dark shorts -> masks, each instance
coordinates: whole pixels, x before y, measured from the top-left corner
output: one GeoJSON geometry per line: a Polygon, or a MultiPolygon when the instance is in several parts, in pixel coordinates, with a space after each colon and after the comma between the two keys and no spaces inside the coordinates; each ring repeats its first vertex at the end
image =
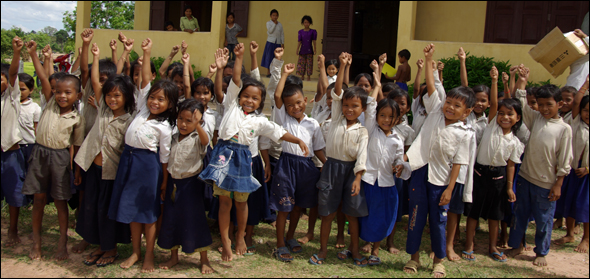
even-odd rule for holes
{"type": "Polygon", "coordinates": [[[1,153],[1,196],[0,200],[6,198],[6,202],[11,206],[16,207],[20,207],[28,204],[28,198],[22,193],[23,183],[25,179],[25,160],[20,149],[9,151],[1,153]]]}
{"type": "Polygon", "coordinates": [[[341,202],[342,204],[342,212],[348,216],[357,217],[363,217],[368,215],[368,210],[362,185],[358,195],[351,197],[352,185],[355,179],[354,168],[356,161],[348,162],[337,160],[329,157],[323,167],[320,179],[316,185],[319,190],[318,199],[318,208],[320,216],[327,216],[337,211],[341,202]]]}
{"type": "Polygon", "coordinates": [[[457,214],[463,214],[465,209],[465,204],[463,201],[464,184],[459,183],[455,183],[455,186],[453,190],[451,200],[449,204],[449,212],[457,214]]]}
{"type": "Polygon", "coordinates": [[[320,173],[315,166],[311,157],[303,157],[283,152],[276,166],[271,187],[270,208],[282,212],[291,212],[295,206],[303,208],[312,208],[317,206],[318,191],[316,184],[320,177],[320,173]]]}
{"type": "Polygon", "coordinates": [[[23,194],[29,195],[38,194],[45,194],[49,192],[51,196],[54,200],[67,200],[71,198],[72,194],[70,154],[69,149],[53,149],[37,144],[33,148],[32,153],[28,161],[29,167],[23,187],[23,194]]]}
{"type": "Polygon", "coordinates": [[[507,205],[506,180],[506,167],[503,166],[499,167],[484,166],[476,163],[474,169],[474,181],[473,202],[468,216],[471,218],[476,219],[482,218],[486,220],[504,220],[504,209],[507,205]]]}

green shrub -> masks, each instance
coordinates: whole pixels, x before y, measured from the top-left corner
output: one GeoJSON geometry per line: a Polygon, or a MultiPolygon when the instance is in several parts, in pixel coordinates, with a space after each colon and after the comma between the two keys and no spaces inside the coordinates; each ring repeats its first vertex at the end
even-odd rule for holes
{"type": "MultiPolygon", "coordinates": [[[[502,72],[509,73],[510,66],[509,61],[499,61],[494,59],[496,58],[481,56],[482,57],[470,56],[468,51],[467,53],[466,64],[469,85],[470,87],[481,84],[489,86],[491,85],[490,70],[495,65],[499,72],[498,91],[504,91],[503,85],[501,80],[502,72]]],[[[460,73],[460,65],[457,56],[440,59],[445,65],[443,72],[443,85],[446,90],[449,90],[456,87],[461,86],[460,73]]]]}
{"type": "MultiPolygon", "coordinates": [[[[156,70],[156,77],[154,81],[158,81],[161,77],[159,73],[159,70],[165,59],[164,57],[151,57],[150,60],[154,63],[156,70]]],[[[139,56],[133,49],[130,53],[130,58],[129,56],[130,61],[134,61],[138,59],[140,57],[139,56]]],[[[195,70],[195,66],[191,64],[194,74],[194,78],[196,79],[202,76],[202,72],[200,70],[198,71],[195,70]]],[[[175,60],[171,63],[177,62],[181,63],[181,60],[175,60]]]]}

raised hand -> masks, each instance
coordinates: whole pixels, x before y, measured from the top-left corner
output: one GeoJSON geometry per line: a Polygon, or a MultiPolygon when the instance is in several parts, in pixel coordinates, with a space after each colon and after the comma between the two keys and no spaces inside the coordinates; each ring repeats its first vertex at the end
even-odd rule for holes
{"type": "Polygon", "coordinates": [[[200,123],[202,119],[202,115],[200,111],[197,109],[195,109],[193,113],[193,119],[196,123],[200,123]]]}
{"type": "MultiPolygon", "coordinates": [[[[242,58],[245,51],[245,49],[243,43],[239,43],[238,45],[237,43],[234,49],[234,53],[237,59],[238,58],[242,58]]],[[[225,50],[224,51],[225,53],[225,50]]],[[[229,51],[228,52],[229,54],[229,51]]]]}
{"type": "Polygon", "coordinates": [[[99,57],[100,53],[100,51],[97,45],[97,43],[93,43],[91,50],[91,52],[95,57],[99,57]]]}
{"type": "Polygon", "coordinates": [[[499,75],[498,72],[497,68],[494,66],[493,66],[490,71],[490,76],[492,79],[493,80],[497,80],[499,75]]]}
{"type": "Polygon", "coordinates": [[[524,67],[519,67],[519,79],[526,81],[528,80],[529,76],[530,73],[529,68],[522,66],[524,67]]]}
{"type": "Polygon", "coordinates": [[[280,60],[281,60],[284,53],[284,49],[280,47],[279,47],[274,50],[275,59],[280,60]]]}
{"type": "Polygon", "coordinates": [[[384,53],[383,54],[379,56],[379,65],[381,65],[381,66],[385,64],[387,60],[387,55],[388,54],[384,53]]]}
{"type": "Polygon", "coordinates": [[[250,44],[250,52],[251,56],[256,54],[258,50],[259,46],[256,42],[257,41],[252,41],[250,44]]]}
{"type": "Polygon", "coordinates": [[[81,36],[83,43],[87,43],[88,44],[92,41],[94,34],[93,30],[91,29],[85,29],[81,34],[81,36]]]}
{"type": "Polygon", "coordinates": [[[319,54],[321,55],[318,55],[318,66],[320,67],[324,67],[325,63],[325,56],[323,54],[319,54]]]}
{"type": "Polygon", "coordinates": [[[32,57],[32,55],[36,55],[37,45],[37,43],[33,40],[32,40],[28,42],[27,41],[26,46],[27,51],[32,57]]]}
{"type": "Polygon", "coordinates": [[[125,43],[124,44],[124,49],[125,51],[129,51],[129,53],[132,49],[134,44],[134,39],[127,39],[125,43]]]}
{"type": "Polygon", "coordinates": [[[374,72],[372,73],[374,82],[374,87],[381,87],[380,76],[374,72]]]}
{"type": "Polygon", "coordinates": [[[378,62],[375,60],[373,60],[370,64],[370,68],[374,71],[378,70],[379,66],[378,62]]]}
{"type": "Polygon", "coordinates": [[[295,65],[291,63],[287,64],[286,64],[284,68],[284,74],[287,74],[288,75],[294,72],[295,68],[295,65]]]}
{"type": "Polygon", "coordinates": [[[224,69],[228,62],[228,56],[224,55],[224,51],[222,49],[218,49],[215,54],[215,61],[216,67],[219,71],[220,70],[224,69]]]}
{"type": "Polygon", "coordinates": [[[348,54],[344,52],[342,52],[339,57],[340,65],[346,65],[348,61],[348,54]]]}
{"type": "Polygon", "coordinates": [[[49,44],[47,44],[42,50],[42,52],[45,58],[50,58],[50,57],[52,53],[52,52],[51,48],[49,44]]]}
{"type": "Polygon", "coordinates": [[[181,53],[184,54],[186,53],[188,46],[188,44],[183,40],[181,44],[181,53]]]}
{"type": "Polygon", "coordinates": [[[214,63],[210,65],[209,68],[209,73],[215,73],[217,69],[217,67],[216,63],[214,63]]]}
{"type": "Polygon", "coordinates": [[[423,51],[426,60],[432,60],[435,48],[434,44],[430,44],[426,46],[423,51]]]}
{"type": "Polygon", "coordinates": [[[417,60],[416,64],[418,68],[418,69],[422,69],[424,66],[424,60],[421,58],[417,60]]]}
{"type": "Polygon", "coordinates": [[[519,65],[514,65],[516,66],[512,66],[509,70],[510,74],[512,74],[512,75],[516,73],[517,73],[518,69],[521,66],[519,65]]]}
{"type": "Polygon", "coordinates": [[[116,52],[117,48],[117,43],[115,39],[112,39],[109,44],[109,45],[111,49],[111,50],[115,50],[116,52]]]}
{"type": "Polygon", "coordinates": [[[182,63],[186,65],[187,64],[190,62],[190,55],[188,53],[184,53],[181,59],[182,63]]]}
{"type": "Polygon", "coordinates": [[[457,55],[460,61],[461,60],[465,60],[466,58],[466,54],[462,47],[461,46],[457,54],[457,55]]]}
{"type": "Polygon", "coordinates": [[[502,82],[504,83],[508,83],[509,81],[509,76],[506,72],[502,72],[502,82]]]}
{"type": "Polygon", "coordinates": [[[443,71],[444,69],[444,63],[442,61],[438,61],[437,63],[437,67],[438,71],[443,71]]]}
{"type": "Polygon", "coordinates": [[[143,58],[143,56],[139,56],[139,59],[138,57],[137,61],[140,66],[142,66],[143,58]]]}
{"type": "Polygon", "coordinates": [[[143,51],[150,51],[152,46],[152,42],[150,38],[146,38],[142,43],[141,47],[143,51]]]}
{"type": "Polygon", "coordinates": [[[350,66],[352,63],[352,54],[347,53],[347,55],[348,59],[346,64],[348,65],[346,66],[350,66]]]}
{"type": "Polygon", "coordinates": [[[180,45],[176,45],[172,47],[171,51],[170,56],[174,57],[179,51],[180,49],[180,45]]]}
{"type": "Polygon", "coordinates": [[[121,32],[119,32],[118,38],[120,42],[125,43],[127,40],[126,36],[121,32]]]}

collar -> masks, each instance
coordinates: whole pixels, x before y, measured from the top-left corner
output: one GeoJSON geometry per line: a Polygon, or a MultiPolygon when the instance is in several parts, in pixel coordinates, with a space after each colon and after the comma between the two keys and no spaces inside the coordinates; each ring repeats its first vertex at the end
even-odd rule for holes
{"type": "Polygon", "coordinates": [[[342,122],[341,122],[344,126],[347,132],[348,131],[359,129],[363,127],[359,120],[357,118],[357,122],[350,127],[348,128],[346,128],[347,124],[347,122],[346,118],[343,118],[342,122]]]}
{"type": "Polygon", "coordinates": [[[445,127],[455,127],[460,128],[464,130],[473,130],[471,124],[466,124],[466,123],[462,121],[458,121],[456,122],[448,125],[445,127]]]}
{"type": "Polygon", "coordinates": [[[132,116],[128,113],[126,113],[118,117],[112,119],[111,121],[117,120],[120,121],[124,122],[128,120],[132,116]]]}
{"type": "Polygon", "coordinates": [[[30,98],[27,99],[27,100],[21,103],[21,105],[30,105],[32,103],[32,99],[30,98]]]}

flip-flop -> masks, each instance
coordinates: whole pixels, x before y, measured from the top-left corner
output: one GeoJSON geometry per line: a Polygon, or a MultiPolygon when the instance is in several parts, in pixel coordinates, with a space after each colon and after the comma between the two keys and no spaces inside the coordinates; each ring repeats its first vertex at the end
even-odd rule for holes
{"type": "MultiPolygon", "coordinates": [[[[247,252],[244,254],[242,255],[247,256],[251,256],[255,254],[255,250],[254,252],[247,252]]],[[[256,247],[254,244],[253,246],[247,247],[247,251],[249,251],[257,248],[256,247]]]]}
{"type": "Polygon", "coordinates": [[[494,256],[496,256],[500,257],[500,258],[505,255],[504,254],[502,251],[501,253],[493,252],[494,253],[490,253],[489,256],[496,261],[501,262],[505,262],[507,261],[507,257],[506,259],[499,259],[494,256]]]}
{"type": "Polygon", "coordinates": [[[338,257],[339,260],[345,260],[349,258],[350,257],[352,257],[352,252],[347,249],[344,250],[340,252],[338,252],[338,255],[342,255],[346,256],[344,258],[338,257]]]}
{"type": "Polygon", "coordinates": [[[369,261],[368,265],[371,266],[380,265],[382,263],[380,258],[376,256],[372,255],[370,255],[368,261],[369,261]],[[376,263],[371,263],[371,261],[373,261],[376,263]]]}
{"type": "Polygon", "coordinates": [[[357,261],[361,263],[365,260],[367,259],[364,257],[360,258],[362,259],[353,258],[353,263],[355,266],[364,267],[368,265],[366,264],[357,264],[357,261]]]}
{"type": "Polygon", "coordinates": [[[291,252],[292,253],[301,253],[302,251],[302,247],[295,239],[291,239],[287,241],[286,240],[286,244],[289,249],[291,252]],[[301,248],[298,251],[294,251],[293,249],[297,247],[301,248]]]}
{"type": "Polygon", "coordinates": [[[89,266],[93,265],[97,264],[96,263],[106,252],[101,253],[103,254],[97,254],[91,253],[89,256],[94,258],[96,258],[91,261],[85,260],[83,261],[85,265],[89,266]]]}
{"type": "Polygon", "coordinates": [[[118,252],[116,255],[107,257],[101,257],[101,259],[109,259],[113,258],[113,261],[105,263],[99,264],[100,263],[96,263],[96,266],[99,267],[105,267],[109,265],[114,263],[114,261],[118,259],[119,255],[118,252]]]}
{"type": "Polygon", "coordinates": [[[291,255],[288,248],[284,246],[282,247],[277,248],[273,254],[277,257],[277,259],[283,262],[291,262],[293,259],[293,257],[289,258],[284,258],[280,256],[285,255],[291,255]]]}
{"type": "MultiPolygon", "coordinates": [[[[472,256],[474,253],[474,251],[469,252],[469,253],[465,251],[462,251],[462,254],[466,256],[472,256]]],[[[476,261],[476,257],[474,255],[473,258],[467,257],[461,257],[465,260],[472,261],[476,261]]]]}
{"type": "Polygon", "coordinates": [[[318,254],[313,254],[311,258],[310,257],[309,262],[313,265],[323,265],[325,262],[325,258],[320,258],[316,255],[318,254]],[[316,261],[315,262],[311,259],[315,258],[316,261]],[[317,263],[321,261],[323,263],[317,263]]]}

